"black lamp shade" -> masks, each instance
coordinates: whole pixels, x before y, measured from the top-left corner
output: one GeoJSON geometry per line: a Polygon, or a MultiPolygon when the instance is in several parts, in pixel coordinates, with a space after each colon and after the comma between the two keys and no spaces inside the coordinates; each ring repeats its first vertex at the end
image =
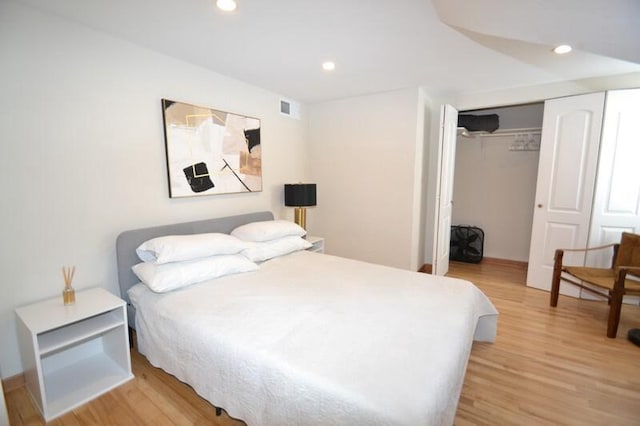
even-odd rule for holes
{"type": "Polygon", "coordinates": [[[284,196],[285,200],[285,206],[299,207],[314,206],[316,205],[316,184],[285,184],[285,192],[284,196]]]}

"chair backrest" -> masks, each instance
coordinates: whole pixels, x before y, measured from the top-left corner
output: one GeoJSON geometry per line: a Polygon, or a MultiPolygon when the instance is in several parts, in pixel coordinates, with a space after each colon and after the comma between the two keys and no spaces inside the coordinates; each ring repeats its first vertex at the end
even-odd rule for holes
{"type": "MultiPolygon", "coordinates": [[[[615,268],[622,266],[633,266],[640,267],[640,235],[625,232],[622,235],[620,244],[614,267],[615,268]]],[[[634,273],[634,275],[638,275],[638,273],[634,273]]]]}

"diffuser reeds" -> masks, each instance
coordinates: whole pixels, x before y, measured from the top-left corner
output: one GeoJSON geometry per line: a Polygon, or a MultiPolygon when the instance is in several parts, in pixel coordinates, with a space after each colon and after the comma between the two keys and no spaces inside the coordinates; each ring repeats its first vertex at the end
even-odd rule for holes
{"type": "Polygon", "coordinates": [[[75,266],[71,267],[72,268],[62,266],[62,271],[63,277],[64,279],[65,287],[63,291],[63,297],[64,305],[71,305],[75,303],[75,292],[71,285],[75,272],[75,266]]]}

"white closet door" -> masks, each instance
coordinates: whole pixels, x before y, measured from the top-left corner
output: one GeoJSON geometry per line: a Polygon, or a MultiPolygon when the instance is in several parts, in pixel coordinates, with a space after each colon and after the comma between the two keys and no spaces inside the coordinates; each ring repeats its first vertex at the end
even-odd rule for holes
{"type": "MultiPolygon", "coordinates": [[[[527,280],[527,285],[549,291],[551,286],[554,253],[557,248],[569,248],[586,247],[587,243],[595,182],[605,93],[590,94],[550,100],[545,103],[539,163],[527,280]]],[[[584,264],[584,255],[566,252],[564,260],[573,264],[584,264]]],[[[561,293],[578,296],[580,288],[573,286],[561,286],[561,293]]]]}
{"type": "MultiPolygon", "coordinates": [[[[637,163],[640,158],[640,134],[638,127],[640,120],[640,89],[609,91],[607,97],[601,142],[600,155],[589,239],[589,246],[597,246],[620,241],[621,232],[640,233],[640,168],[637,163]]],[[[611,260],[611,252],[598,252],[589,252],[587,262],[589,266],[609,267],[611,260]]]]}
{"type": "Polygon", "coordinates": [[[435,231],[432,274],[437,275],[444,275],[448,272],[449,266],[450,238],[453,203],[453,188],[458,111],[450,105],[445,104],[441,107],[440,130],[439,136],[438,157],[436,200],[435,225],[435,231]]]}

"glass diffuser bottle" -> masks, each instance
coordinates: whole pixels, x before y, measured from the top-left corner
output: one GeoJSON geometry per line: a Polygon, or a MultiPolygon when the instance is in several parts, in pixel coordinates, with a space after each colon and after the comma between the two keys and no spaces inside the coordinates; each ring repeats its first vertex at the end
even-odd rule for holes
{"type": "Polygon", "coordinates": [[[71,268],[62,267],[62,270],[64,279],[65,287],[63,291],[63,299],[64,305],[73,305],[75,302],[75,291],[71,285],[75,271],[75,266],[71,268]]]}

